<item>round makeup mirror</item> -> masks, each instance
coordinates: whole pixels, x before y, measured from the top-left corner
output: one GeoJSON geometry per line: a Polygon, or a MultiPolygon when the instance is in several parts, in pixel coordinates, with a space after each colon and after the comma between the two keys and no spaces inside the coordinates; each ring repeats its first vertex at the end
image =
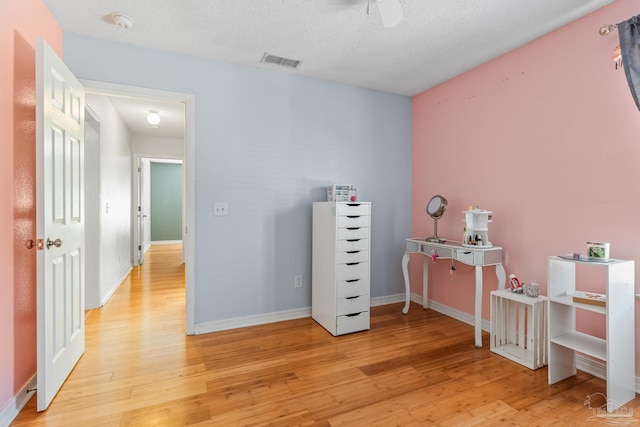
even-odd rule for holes
{"type": "Polygon", "coordinates": [[[442,217],[447,207],[447,199],[440,195],[434,195],[431,199],[427,205],[426,210],[427,214],[434,220],[434,235],[426,240],[430,242],[442,243],[446,242],[446,239],[438,237],[437,232],[437,224],[438,220],[442,217]]]}

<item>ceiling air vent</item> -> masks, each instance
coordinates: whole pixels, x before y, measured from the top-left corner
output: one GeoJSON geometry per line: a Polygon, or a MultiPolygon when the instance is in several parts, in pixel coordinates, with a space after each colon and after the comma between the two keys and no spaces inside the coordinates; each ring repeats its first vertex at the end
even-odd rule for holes
{"type": "Polygon", "coordinates": [[[295,69],[299,67],[302,62],[301,60],[298,60],[272,55],[265,53],[262,58],[260,62],[269,64],[273,64],[295,69]]]}

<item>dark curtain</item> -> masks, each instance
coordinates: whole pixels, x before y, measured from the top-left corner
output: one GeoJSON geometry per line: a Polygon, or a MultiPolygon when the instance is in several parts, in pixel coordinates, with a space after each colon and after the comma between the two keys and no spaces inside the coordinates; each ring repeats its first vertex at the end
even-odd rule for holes
{"type": "Polygon", "coordinates": [[[640,92],[640,14],[618,24],[617,25],[620,42],[621,55],[626,77],[634,100],[638,109],[640,110],[639,96],[640,92]]]}

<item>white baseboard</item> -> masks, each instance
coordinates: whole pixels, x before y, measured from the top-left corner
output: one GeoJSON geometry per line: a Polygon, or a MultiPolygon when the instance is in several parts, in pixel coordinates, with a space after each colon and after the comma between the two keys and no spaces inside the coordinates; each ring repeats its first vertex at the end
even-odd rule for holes
{"type": "MultiPolygon", "coordinates": [[[[264,324],[307,317],[311,317],[311,308],[298,309],[250,316],[202,323],[195,325],[195,334],[201,334],[264,324]]],[[[377,306],[404,301],[404,293],[390,296],[373,298],[370,303],[371,306],[377,306]]]]}
{"type": "Polygon", "coordinates": [[[401,294],[397,294],[383,297],[379,297],[371,298],[370,302],[370,306],[378,306],[396,303],[405,301],[405,294],[403,293],[401,294]]]}
{"type": "MultiPolygon", "coordinates": [[[[594,376],[598,378],[606,380],[606,364],[602,362],[587,358],[587,357],[577,354],[576,357],[576,367],[577,369],[594,376]]],[[[638,393],[638,389],[637,385],[639,380],[636,376],[636,393],[638,393]]]]}
{"type": "Polygon", "coordinates": [[[152,241],[151,240],[150,245],[157,245],[172,244],[183,243],[183,241],[181,240],[164,240],[162,241],[152,241]]]}
{"type": "Polygon", "coordinates": [[[122,283],[127,277],[134,267],[130,266],[129,267],[122,275],[113,285],[101,300],[101,307],[105,305],[110,299],[122,283]]]}
{"type": "Polygon", "coordinates": [[[195,327],[195,335],[226,330],[238,328],[258,325],[302,318],[311,317],[311,307],[298,309],[262,314],[249,316],[238,318],[227,319],[196,324],[195,327]]]}
{"type": "MultiPolygon", "coordinates": [[[[475,315],[458,310],[440,303],[430,300],[428,304],[428,308],[453,318],[467,324],[474,326],[475,324],[475,315]]],[[[422,306],[423,302],[421,295],[411,294],[411,301],[416,303],[422,306]]],[[[486,331],[490,331],[490,321],[483,319],[482,322],[482,330],[486,331]]]]}
{"type": "Polygon", "coordinates": [[[35,375],[6,406],[0,412],[0,426],[9,426],[12,421],[16,418],[22,409],[27,403],[31,397],[35,395],[35,390],[37,386],[37,378],[35,375]]]}

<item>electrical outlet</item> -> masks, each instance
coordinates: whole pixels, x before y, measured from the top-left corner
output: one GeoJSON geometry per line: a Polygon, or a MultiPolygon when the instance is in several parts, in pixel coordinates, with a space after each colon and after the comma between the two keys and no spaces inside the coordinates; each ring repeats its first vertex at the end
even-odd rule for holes
{"type": "Polygon", "coordinates": [[[294,278],[294,288],[302,288],[303,284],[302,282],[303,276],[301,275],[295,275],[294,278]]]}
{"type": "Polygon", "coordinates": [[[228,204],[225,202],[214,202],[213,205],[213,215],[216,216],[226,216],[227,214],[228,208],[228,204]]]}

